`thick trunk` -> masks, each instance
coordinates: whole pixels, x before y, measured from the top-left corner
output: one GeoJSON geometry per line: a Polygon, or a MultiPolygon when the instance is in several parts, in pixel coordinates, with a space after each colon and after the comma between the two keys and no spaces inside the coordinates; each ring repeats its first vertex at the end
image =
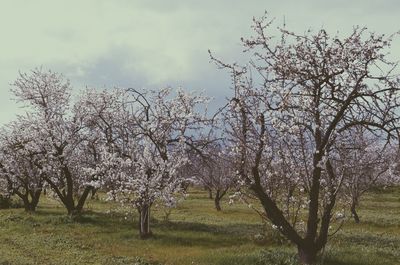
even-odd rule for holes
{"type": "Polygon", "coordinates": [[[317,252],[315,248],[313,247],[298,247],[298,254],[299,262],[303,265],[311,265],[316,264],[317,256],[317,252]]]}
{"type": "Polygon", "coordinates": [[[67,197],[65,201],[63,201],[64,204],[66,209],[67,209],[68,216],[70,216],[72,218],[79,216],[81,213],[81,209],[80,209],[75,205],[75,201],[70,197],[67,197]]]}
{"type": "Polygon", "coordinates": [[[72,217],[75,216],[79,215],[79,211],[76,208],[72,202],[72,205],[70,201],[69,203],[65,204],[65,206],[67,210],[68,215],[72,217]]]}
{"type": "Polygon", "coordinates": [[[146,205],[143,205],[139,210],[140,217],[139,224],[139,229],[140,237],[141,239],[145,239],[151,237],[152,235],[152,233],[150,229],[150,206],[146,205]]]}
{"type": "Polygon", "coordinates": [[[38,191],[32,192],[30,193],[32,198],[31,197],[31,201],[29,201],[29,197],[27,196],[24,200],[23,198],[25,211],[29,212],[33,212],[35,211],[38,204],[41,193],[41,190],[36,190],[38,191]]]}
{"type": "Polygon", "coordinates": [[[29,200],[29,198],[27,194],[24,194],[24,196],[19,195],[19,196],[22,200],[24,205],[24,208],[26,212],[32,212],[35,210],[31,208],[33,207],[32,206],[29,200]]]}
{"type": "Polygon", "coordinates": [[[64,197],[60,198],[67,209],[68,215],[73,216],[77,216],[81,214],[85,203],[92,188],[92,187],[87,186],[89,187],[86,187],[82,194],[79,198],[77,203],[76,205],[72,195],[73,194],[68,194],[64,197]]]}
{"type": "Polygon", "coordinates": [[[26,212],[35,212],[36,208],[36,205],[35,205],[31,203],[24,203],[24,208],[26,212]]]}
{"type": "Polygon", "coordinates": [[[351,212],[354,219],[356,223],[360,223],[360,220],[356,210],[357,203],[356,202],[352,202],[351,207],[351,212]]]}
{"type": "Polygon", "coordinates": [[[20,197],[23,202],[25,211],[28,212],[33,212],[35,211],[38,204],[41,193],[41,190],[31,191],[32,190],[28,190],[24,193],[22,193],[18,191],[15,192],[18,197],[20,197]]]}

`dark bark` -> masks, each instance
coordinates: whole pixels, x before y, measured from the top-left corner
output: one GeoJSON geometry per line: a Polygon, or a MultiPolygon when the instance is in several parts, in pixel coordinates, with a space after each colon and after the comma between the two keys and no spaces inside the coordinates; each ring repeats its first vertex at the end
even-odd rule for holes
{"type": "Polygon", "coordinates": [[[305,242],[304,241],[290,223],[286,219],[281,211],[276,204],[264,191],[260,184],[255,184],[251,186],[251,188],[257,197],[260,201],[268,218],[274,225],[278,226],[281,233],[292,242],[298,246],[302,246],[305,242]]]}
{"type": "Polygon", "coordinates": [[[88,186],[87,186],[82,194],[79,199],[77,204],[76,209],[80,212],[81,212],[88,196],[90,192],[93,188],[94,187],[88,186]]]}
{"type": "Polygon", "coordinates": [[[97,189],[93,188],[91,191],[91,195],[90,199],[96,199],[96,196],[95,198],[97,191],[97,189]]]}
{"type": "Polygon", "coordinates": [[[312,246],[307,246],[303,247],[298,247],[298,254],[299,262],[304,265],[311,265],[316,263],[317,259],[317,250],[312,246]]]}
{"type": "Polygon", "coordinates": [[[73,185],[72,176],[69,171],[68,168],[64,167],[63,170],[65,174],[66,182],[66,188],[61,190],[50,178],[44,177],[45,180],[51,187],[56,193],[59,198],[67,210],[68,216],[76,216],[81,214],[84,205],[87,199],[89,194],[94,187],[86,186],[82,194],[78,199],[77,205],[75,203],[73,191],[73,185]]]}
{"type": "MultiPolygon", "coordinates": [[[[330,193],[329,202],[327,202],[323,209],[323,212],[321,220],[320,231],[317,239],[316,242],[317,251],[320,251],[326,245],[328,238],[329,225],[331,220],[332,215],[332,211],[335,205],[336,201],[336,194],[334,189],[330,187],[330,193]]],[[[334,172],[333,167],[329,159],[328,159],[326,163],[326,168],[327,172],[331,179],[335,179],[336,177],[334,172]]]]}
{"type": "Polygon", "coordinates": [[[358,215],[356,210],[357,204],[357,202],[353,201],[351,205],[351,212],[354,219],[356,223],[360,223],[360,219],[358,215]]]}
{"type": "Polygon", "coordinates": [[[210,188],[206,188],[208,191],[208,195],[209,199],[213,199],[213,194],[211,189],[210,188]]]}
{"type": "Polygon", "coordinates": [[[42,191],[41,192],[41,188],[40,190],[32,191],[30,191],[31,199],[31,201],[29,205],[29,211],[35,211],[37,206],[38,205],[40,196],[42,191]]]}
{"type": "MultiPolygon", "coordinates": [[[[297,100],[287,104],[286,95],[278,100],[272,96],[271,101],[263,100],[272,94],[268,93],[259,95],[257,89],[253,90],[252,75],[246,76],[245,67],[241,68],[234,65],[225,64],[211,55],[212,59],[220,66],[232,70],[235,96],[232,100],[241,109],[232,108],[233,116],[226,119],[233,124],[227,132],[232,134],[233,140],[239,147],[240,157],[238,172],[262,204],[267,218],[292,242],[297,245],[300,263],[305,264],[315,264],[317,254],[324,248],[328,239],[328,230],[336,200],[336,195],[340,189],[342,181],[337,177],[329,160],[325,163],[327,170],[322,171],[320,163],[324,162],[323,157],[329,158],[329,151],[339,140],[340,134],[357,126],[378,129],[387,134],[387,139],[394,138],[400,129],[395,123],[396,118],[388,114],[388,110],[396,110],[399,106],[398,102],[387,101],[386,94],[396,93],[397,87],[392,85],[397,78],[385,73],[375,76],[371,75],[370,68],[378,63],[391,64],[385,60],[381,49],[386,46],[386,40],[369,39],[377,46],[366,47],[358,41],[363,31],[355,30],[351,38],[345,40],[358,40],[354,47],[360,48],[362,56],[353,62],[347,61],[344,67],[335,59],[337,54],[354,51],[339,41],[340,47],[333,54],[324,31],[317,37],[299,36],[286,32],[282,35],[283,40],[290,35],[298,40],[304,37],[307,41],[299,41],[293,46],[278,45],[274,47],[264,31],[269,25],[262,19],[256,22],[257,38],[245,40],[246,50],[257,51],[257,59],[264,63],[254,65],[264,79],[266,88],[277,84],[289,89],[289,94],[297,98],[306,98],[313,101],[312,108],[304,109],[297,100]],[[293,109],[313,118],[300,126],[306,129],[298,134],[310,136],[310,144],[306,141],[302,146],[313,151],[313,164],[311,170],[308,164],[304,167],[308,197],[308,213],[304,218],[307,223],[304,237],[296,231],[294,226],[282,212],[279,205],[264,187],[260,178],[260,164],[262,160],[264,148],[267,144],[263,139],[267,139],[264,116],[260,115],[260,128],[252,120],[257,112],[245,105],[254,102],[266,103],[267,108],[278,113],[279,118],[292,115],[293,109]],[[296,54],[296,60],[302,63],[306,54],[313,58],[307,66],[294,67],[283,64],[288,54],[296,54]],[[335,104],[335,111],[327,117],[320,106],[335,104]],[[326,176],[328,172],[328,183],[329,193],[325,193],[325,185],[321,188],[321,178],[326,176]],[[373,80],[388,84],[374,88],[373,80]],[[258,139],[258,147],[248,146],[248,142],[255,143],[252,139],[258,139]],[[319,61],[320,57],[316,56],[316,52],[321,52],[323,60],[319,61]],[[347,86],[342,86],[343,79],[347,82],[347,86]],[[246,95],[251,95],[251,100],[246,100],[246,95]],[[263,49],[265,53],[259,52],[258,48],[263,49]],[[370,56],[376,52],[380,56],[370,56]],[[368,81],[372,81],[370,90],[368,81]],[[304,52],[304,44],[308,50],[304,52]]],[[[358,217],[355,204],[352,210],[354,218],[358,217]]],[[[286,125],[293,124],[289,121],[286,125]]],[[[291,147],[297,148],[297,144],[291,147]]],[[[282,118],[282,122],[287,122],[282,118]]]]}
{"type": "Polygon", "coordinates": [[[145,239],[151,237],[152,235],[152,233],[150,229],[150,207],[149,205],[145,205],[138,209],[139,211],[140,216],[139,225],[139,231],[140,237],[141,239],[145,239]]]}
{"type": "Polygon", "coordinates": [[[223,190],[217,189],[216,192],[214,199],[215,207],[217,211],[221,211],[222,209],[220,203],[222,199],[228,190],[228,188],[227,188],[223,190]]]}
{"type": "Polygon", "coordinates": [[[20,197],[23,202],[25,211],[28,212],[33,212],[35,211],[38,204],[41,193],[41,189],[35,191],[29,190],[28,190],[24,193],[18,192],[20,191],[15,191],[15,194],[19,197],[20,197]]]}
{"type": "Polygon", "coordinates": [[[73,217],[78,216],[82,213],[83,207],[85,203],[87,198],[88,198],[89,194],[93,187],[87,186],[82,194],[79,198],[77,203],[75,206],[75,202],[72,196],[67,196],[64,204],[67,210],[68,214],[69,215],[73,217]]]}
{"type": "Polygon", "coordinates": [[[76,211],[74,203],[68,200],[68,201],[65,202],[64,205],[66,207],[68,215],[71,216],[79,215],[78,214],[78,212],[76,211]]]}
{"type": "Polygon", "coordinates": [[[222,209],[220,205],[220,199],[221,199],[218,195],[218,190],[217,193],[214,199],[215,207],[217,211],[221,211],[222,209]]]}

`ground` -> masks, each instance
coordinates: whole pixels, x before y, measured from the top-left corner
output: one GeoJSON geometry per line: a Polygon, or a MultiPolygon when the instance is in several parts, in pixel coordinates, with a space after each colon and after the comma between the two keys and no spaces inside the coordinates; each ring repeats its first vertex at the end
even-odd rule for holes
{"type": "MultiPolygon", "coordinates": [[[[84,217],[74,221],[67,217],[63,208],[57,201],[43,197],[36,214],[27,214],[22,209],[0,210],[0,265],[13,264],[58,264],[125,264],[214,265],[230,265],[295,264],[295,248],[283,241],[274,230],[263,224],[260,217],[254,211],[243,204],[228,205],[224,200],[222,212],[217,212],[213,207],[213,201],[207,198],[207,193],[199,190],[191,190],[190,195],[178,208],[172,210],[168,221],[164,220],[166,215],[163,209],[154,209],[152,223],[153,238],[144,240],[138,238],[136,213],[128,211],[114,203],[89,199],[84,217]]],[[[351,220],[347,220],[340,231],[332,237],[322,256],[323,263],[330,265],[400,265],[400,189],[371,192],[366,195],[360,207],[361,224],[356,224],[351,220]]]]}

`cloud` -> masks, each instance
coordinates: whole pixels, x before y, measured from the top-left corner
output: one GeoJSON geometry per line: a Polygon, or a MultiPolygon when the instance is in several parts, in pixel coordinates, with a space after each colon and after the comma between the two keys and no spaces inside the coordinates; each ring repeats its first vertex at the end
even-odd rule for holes
{"type": "MultiPolygon", "coordinates": [[[[296,31],[303,32],[310,27],[316,29],[324,27],[331,32],[349,32],[354,24],[367,25],[371,30],[388,33],[396,32],[400,3],[394,0],[378,1],[348,1],[340,0],[330,1],[310,0],[306,1],[224,0],[219,1],[177,0],[121,0],[117,1],[97,0],[39,0],[35,1],[19,0],[1,0],[0,5],[0,29],[1,35],[0,72],[0,104],[7,107],[0,110],[0,124],[12,119],[17,109],[9,99],[9,83],[17,77],[18,70],[27,71],[33,67],[40,66],[62,72],[77,86],[136,86],[152,88],[171,85],[187,87],[193,89],[201,88],[220,98],[229,93],[229,74],[218,70],[209,61],[207,50],[211,49],[218,57],[230,61],[240,60],[241,56],[240,36],[251,36],[251,20],[253,16],[260,17],[267,8],[270,15],[276,17],[277,24],[283,24],[284,16],[288,28],[296,31]]],[[[393,45],[393,56],[400,56],[400,45],[393,45]]]]}

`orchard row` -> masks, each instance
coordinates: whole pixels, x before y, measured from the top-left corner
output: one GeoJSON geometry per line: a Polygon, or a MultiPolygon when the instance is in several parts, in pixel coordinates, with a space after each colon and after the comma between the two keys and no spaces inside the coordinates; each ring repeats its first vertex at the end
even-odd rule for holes
{"type": "Polygon", "coordinates": [[[34,211],[44,189],[49,190],[65,207],[68,214],[72,216],[81,214],[88,196],[99,190],[106,192],[108,198],[137,209],[140,215],[139,233],[142,238],[151,237],[150,220],[151,207],[156,203],[171,207],[177,204],[189,185],[199,185],[207,188],[214,197],[216,210],[222,210],[219,201],[229,191],[233,192],[231,199],[247,202],[297,247],[300,261],[304,264],[314,264],[317,255],[326,245],[334,221],[343,216],[343,205],[348,205],[354,220],[358,222],[357,206],[363,193],[375,185],[396,185],[399,181],[398,156],[400,115],[399,78],[395,64],[386,57],[393,36],[386,38],[357,27],[346,38],[330,37],[324,30],[297,35],[284,29],[278,29],[279,41],[271,35],[272,22],[265,17],[254,21],[255,37],[242,40],[250,62],[244,66],[226,63],[210,54],[212,60],[221,68],[228,70],[232,77],[232,91],[226,103],[213,114],[207,113],[208,98],[198,93],[169,89],[149,91],[124,88],[80,90],[73,98],[71,85],[61,74],[40,69],[20,74],[13,84],[12,90],[17,100],[26,105],[26,113],[2,128],[0,138],[0,188],[4,196],[16,195],[22,200],[27,211],[34,211]],[[251,204],[255,199],[261,204],[260,210],[251,204]]]}

